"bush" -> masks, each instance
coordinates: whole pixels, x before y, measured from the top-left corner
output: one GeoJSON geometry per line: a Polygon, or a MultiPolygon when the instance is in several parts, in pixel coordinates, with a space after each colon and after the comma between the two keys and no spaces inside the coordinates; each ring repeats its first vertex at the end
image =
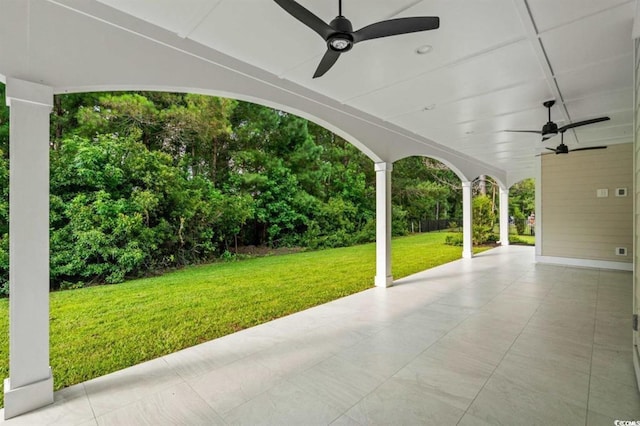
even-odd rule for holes
{"type": "Polygon", "coordinates": [[[491,235],[493,230],[495,219],[495,215],[492,209],[492,204],[491,199],[487,196],[480,195],[473,199],[473,244],[478,245],[483,244],[489,241],[491,235]]]}
{"type": "Polygon", "coordinates": [[[524,214],[520,209],[518,206],[514,206],[513,210],[514,212],[514,220],[517,232],[520,235],[524,234],[526,225],[526,218],[524,214]]]}
{"type": "Polygon", "coordinates": [[[455,246],[463,246],[463,235],[461,234],[456,234],[452,235],[447,235],[445,239],[445,244],[455,246]]]}
{"type": "Polygon", "coordinates": [[[129,276],[138,276],[157,268],[165,268],[210,260],[223,253],[227,241],[232,240],[252,212],[251,196],[228,196],[215,189],[210,181],[199,177],[192,177],[173,165],[171,157],[160,152],[152,152],[134,138],[100,136],[92,140],[76,137],[65,141],[60,149],[52,151],[51,198],[51,282],[53,288],[71,288],[93,283],[119,283],[129,276]]]}

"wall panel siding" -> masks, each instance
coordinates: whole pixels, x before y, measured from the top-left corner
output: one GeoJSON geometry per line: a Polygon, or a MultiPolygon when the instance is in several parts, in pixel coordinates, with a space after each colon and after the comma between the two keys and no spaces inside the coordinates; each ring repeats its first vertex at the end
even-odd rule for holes
{"type": "MultiPolygon", "coordinates": [[[[606,149],[571,153],[567,155],[546,155],[542,157],[542,207],[544,212],[542,226],[542,255],[547,256],[632,263],[634,259],[633,248],[634,237],[633,232],[634,174],[633,170],[634,150],[633,143],[612,145],[606,149]],[[608,198],[597,198],[597,189],[608,189],[608,198]],[[616,256],[616,247],[626,247],[628,256],[616,256]],[[616,188],[626,188],[628,196],[624,197],[616,197],[616,188]]],[[[640,174],[636,174],[635,178],[639,180],[640,174]]]]}

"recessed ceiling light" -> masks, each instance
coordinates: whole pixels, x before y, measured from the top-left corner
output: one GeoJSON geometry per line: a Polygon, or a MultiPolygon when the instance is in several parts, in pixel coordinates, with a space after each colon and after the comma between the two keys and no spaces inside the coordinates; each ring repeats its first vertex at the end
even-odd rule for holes
{"type": "Polygon", "coordinates": [[[425,106],[423,109],[423,111],[429,111],[435,109],[436,105],[437,104],[432,104],[425,106]]]}
{"type": "Polygon", "coordinates": [[[420,46],[416,49],[416,53],[419,54],[424,54],[428,53],[432,50],[432,46],[430,45],[425,45],[427,44],[420,46]]]}

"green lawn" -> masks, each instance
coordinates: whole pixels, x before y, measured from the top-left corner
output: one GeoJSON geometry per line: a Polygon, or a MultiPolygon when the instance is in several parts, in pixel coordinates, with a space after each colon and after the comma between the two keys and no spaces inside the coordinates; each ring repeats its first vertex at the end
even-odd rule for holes
{"type": "MultiPolygon", "coordinates": [[[[375,271],[375,244],[368,244],[353,247],[249,259],[241,261],[192,267],[158,277],[130,281],[120,284],[51,293],[50,297],[51,333],[51,360],[56,390],[151,359],[344,296],[372,287],[375,271]]],[[[460,258],[461,247],[443,245],[447,233],[431,233],[393,239],[393,276],[399,278],[460,258]]],[[[4,377],[8,377],[8,300],[2,299],[0,303],[0,335],[5,336],[0,342],[0,399],[4,377]]],[[[486,250],[479,247],[476,252],[486,250]]]]}
{"type": "Polygon", "coordinates": [[[531,245],[531,246],[535,245],[535,236],[527,235],[517,235],[511,234],[509,238],[511,243],[516,244],[531,245]]]}

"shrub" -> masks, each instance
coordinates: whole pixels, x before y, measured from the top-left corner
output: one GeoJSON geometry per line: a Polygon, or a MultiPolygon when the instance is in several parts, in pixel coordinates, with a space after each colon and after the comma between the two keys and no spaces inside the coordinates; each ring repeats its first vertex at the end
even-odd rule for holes
{"type": "Polygon", "coordinates": [[[489,239],[493,229],[495,220],[495,215],[492,209],[492,203],[490,197],[483,195],[473,198],[473,244],[478,245],[486,243],[489,239]]]}
{"type": "Polygon", "coordinates": [[[447,235],[445,239],[445,244],[455,246],[463,246],[463,235],[461,234],[456,234],[452,235],[447,235]]]}

